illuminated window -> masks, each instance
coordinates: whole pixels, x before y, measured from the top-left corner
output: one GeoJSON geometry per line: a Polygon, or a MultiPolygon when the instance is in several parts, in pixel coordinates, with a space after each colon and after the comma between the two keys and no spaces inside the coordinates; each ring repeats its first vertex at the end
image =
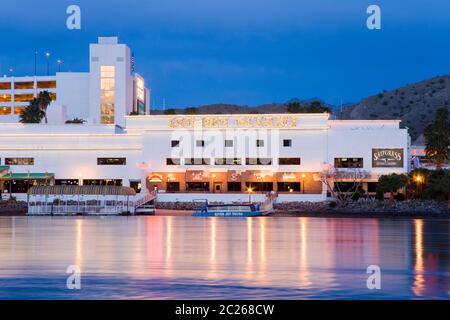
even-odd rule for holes
{"type": "Polygon", "coordinates": [[[10,90],[11,88],[11,82],[0,82],[0,90],[10,90]]]}
{"type": "Polygon", "coordinates": [[[34,89],[34,83],[33,81],[30,81],[26,82],[15,82],[14,84],[14,88],[17,89],[34,89]]]}
{"type": "Polygon", "coordinates": [[[14,107],[14,114],[19,115],[24,111],[26,107],[14,107]]]}
{"type": "Polygon", "coordinates": [[[14,100],[17,102],[28,102],[34,99],[34,94],[15,94],[14,96],[14,100]]]}
{"type": "Polygon", "coordinates": [[[301,159],[299,158],[279,158],[279,165],[300,165],[301,161],[301,159]]]}
{"type": "Polygon", "coordinates": [[[272,159],[270,158],[246,158],[246,165],[271,165],[272,163],[272,159]]]}
{"type": "Polygon", "coordinates": [[[215,165],[241,165],[241,159],[239,158],[216,158],[215,161],[215,165]]]}
{"type": "Polygon", "coordinates": [[[34,158],[5,158],[5,165],[34,165],[34,158]]]}
{"type": "Polygon", "coordinates": [[[338,168],[362,168],[363,166],[363,158],[335,158],[335,167],[338,168]]]}
{"type": "Polygon", "coordinates": [[[115,78],[115,66],[101,66],[101,78],[115,78]]]}
{"type": "Polygon", "coordinates": [[[52,101],[56,101],[56,93],[49,93],[50,97],[52,101]]]}
{"type": "Polygon", "coordinates": [[[11,95],[9,94],[0,94],[0,103],[11,102],[11,95]]]}
{"type": "Polygon", "coordinates": [[[6,115],[11,114],[11,107],[0,107],[0,115],[6,115]]]}
{"type": "Polygon", "coordinates": [[[101,66],[100,73],[101,78],[100,81],[100,96],[101,100],[100,111],[101,124],[114,124],[115,97],[115,66],[101,66]]]}
{"type": "Polygon", "coordinates": [[[56,81],[41,81],[37,82],[37,88],[42,89],[56,88],[56,81]]]}
{"type": "Polygon", "coordinates": [[[126,158],[97,158],[97,164],[100,165],[126,165],[126,158]]]}
{"type": "Polygon", "coordinates": [[[185,165],[210,165],[210,159],[204,158],[185,158],[185,165]]]}

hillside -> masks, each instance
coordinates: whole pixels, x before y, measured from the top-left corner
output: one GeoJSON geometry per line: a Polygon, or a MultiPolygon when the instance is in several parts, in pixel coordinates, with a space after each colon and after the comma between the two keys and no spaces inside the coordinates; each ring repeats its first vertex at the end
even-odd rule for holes
{"type": "MultiPolygon", "coordinates": [[[[304,105],[308,105],[314,101],[320,101],[323,105],[334,109],[334,106],[328,104],[317,98],[312,99],[302,100],[296,99],[292,99],[284,103],[272,103],[255,106],[239,105],[222,103],[197,106],[195,108],[197,114],[264,114],[287,113],[287,106],[289,102],[299,102],[304,105]]],[[[186,108],[178,108],[173,110],[178,114],[184,113],[186,108]]],[[[162,114],[165,113],[161,110],[152,110],[152,114],[162,114]]]]}
{"type": "MultiPolygon", "coordinates": [[[[366,98],[355,104],[345,105],[341,114],[337,107],[321,102],[325,105],[336,111],[335,114],[338,119],[402,119],[402,126],[408,127],[413,141],[423,132],[425,126],[434,119],[435,111],[440,107],[445,106],[450,107],[450,75],[445,75],[402,87],[389,91],[385,91],[376,95],[366,98]]],[[[305,100],[293,99],[284,103],[272,103],[251,107],[244,105],[222,104],[216,104],[204,105],[196,107],[196,113],[201,114],[235,114],[252,113],[256,114],[269,113],[286,113],[288,102],[298,101],[304,104],[309,104],[314,100],[321,100],[316,98],[305,100]]],[[[185,108],[175,109],[175,112],[181,114],[185,112],[185,108]]],[[[164,111],[154,109],[153,114],[160,114],[164,111]]]]}
{"type": "Polygon", "coordinates": [[[423,132],[425,126],[434,119],[435,112],[439,107],[450,106],[450,76],[447,75],[434,78],[389,91],[382,92],[377,95],[366,98],[356,104],[344,107],[341,119],[402,119],[402,125],[408,127],[413,141],[423,132]]]}

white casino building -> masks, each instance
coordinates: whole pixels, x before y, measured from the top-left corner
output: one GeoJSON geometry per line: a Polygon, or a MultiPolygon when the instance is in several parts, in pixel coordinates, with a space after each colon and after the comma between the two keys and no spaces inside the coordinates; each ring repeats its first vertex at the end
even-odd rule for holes
{"type": "MultiPolygon", "coordinates": [[[[407,129],[401,129],[398,120],[366,121],[329,120],[329,114],[200,115],[196,116],[184,115],[171,116],[150,115],[149,91],[145,86],[144,79],[130,70],[130,50],[126,45],[118,43],[117,38],[99,38],[98,43],[90,45],[90,69],[88,73],[59,72],[52,77],[5,77],[0,80],[0,187],[4,193],[13,192],[17,197],[24,196],[29,186],[42,184],[61,185],[124,185],[139,190],[144,186],[150,190],[158,189],[158,201],[190,201],[196,199],[207,199],[215,201],[246,201],[251,193],[254,201],[263,200],[265,192],[278,191],[280,201],[321,201],[327,198],[326,186],[319,180],[319,174],[330,167],[351,171],[358,170],[366,172],[362,185],[368,191],[373,193],[379,176],[388,173],[407,173],[409,168],[410,141],[407,129]],[[54,100],[47,110],[49,124],[22,124],[18,122],[18,114],[41,89],[50,91],[54,100]],[[65,124],[65,120],[80,118],[88,121],[83,124],[65,124]],[[139,115],[128,115],[133,111],[139,115]]],[[[348,181],[337,181],[343,189],[348,181]]]]}

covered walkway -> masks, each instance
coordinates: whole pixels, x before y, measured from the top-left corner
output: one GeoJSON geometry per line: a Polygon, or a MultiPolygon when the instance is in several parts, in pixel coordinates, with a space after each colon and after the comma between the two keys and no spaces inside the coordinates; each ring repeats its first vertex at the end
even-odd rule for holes
{"type": "Polygon", "coordinates": [[[135,190],[129,187],[117,186],[106,186],[92,185],[86,186],[66,185],[60,186],[35,186],[29,189],[28,194],[28,215],[46,215],[61,214],[65,215],[76,214],[111,214],[134,213],[135,205],[135,190]]]}

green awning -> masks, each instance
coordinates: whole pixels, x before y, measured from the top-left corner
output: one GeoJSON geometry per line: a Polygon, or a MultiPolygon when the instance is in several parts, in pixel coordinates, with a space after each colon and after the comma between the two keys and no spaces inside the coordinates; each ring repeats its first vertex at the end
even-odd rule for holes
{"type": "Polygon", "coordinates": [[[9,166],[0,166],[0,173],[6,170],[9,170],[9,166]]]}
{"type": "Polygon", "coordinates": [[[54,178],[54,174],[52,173],[11,173],[13,174],[8,173],[0,177],[1,180],[46,180],[54,178]]]}

